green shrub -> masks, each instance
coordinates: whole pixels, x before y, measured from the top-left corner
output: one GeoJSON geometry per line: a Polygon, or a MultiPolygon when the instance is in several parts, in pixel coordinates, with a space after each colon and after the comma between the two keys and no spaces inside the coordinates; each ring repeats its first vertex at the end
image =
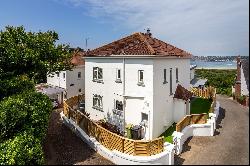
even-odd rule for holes
{"type": "Polygon", "coordinates": [[[38,165],[44,164],[44,158],[40,140],[30,133],[25,131],[17,135],[17,136],[2,143],[0,143],[0,165],[33,165],[40,164],[38,165]]]}
{"type": "Polygon", "coordinates": [[[35,90],[34,85],[35,84],[31,81],[25,76],[21,76],[12,78],[4,79],[0,79],[0,100],[4,98],[15,94],[22,93],[23,91],[32,90],[34,91],[35,90]]]}
{"type": "Polygon", "coordinates": [[[9,97],[0,102],[0,141],[9,138],[13,137],[18,131],[27,130],[25,129],[32,130],[33,128],[34,133],[37,137],[42,138],[45,134],[48,124],[49,116],[51,112],[52,108],[52,104],[49,98],[41,93],[25,91],[24,93],[9,97]]]}
{"type": "Polygon", "coordinates": [[[232,96],[232,86],[233,86],[235,81],[236,71],[235,69],[226,70],[216,69],[196,69],[195,72],[196,75],[201,78],[206,78],[207,80],[206,86],[211,86],[216,87],[216,89],[218,94],[223,94],[228,96],[232,96]]]}

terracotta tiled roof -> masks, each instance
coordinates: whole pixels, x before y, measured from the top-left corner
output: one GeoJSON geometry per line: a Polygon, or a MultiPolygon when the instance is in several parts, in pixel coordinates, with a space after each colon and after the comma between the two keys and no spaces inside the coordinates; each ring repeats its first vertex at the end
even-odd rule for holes
{"type": "Polygon", "coordinates": [[[111,43],[95,49],[87,52],[87,56],[141,56],[152,56],[152,57],[156,56],[160,56],[164,57],[169,56],[186,57],[191,58],[192,55],[189,53],[172,45],[169,44],[155,38],[154,38],[147,34],[138,32],[140,33],[135,33],[131,35],[118,40],[111,43]]]}
{"type": "Polygon", "coordinates": [[[84,59],[82,58],[85,54],[86,53],[81,51],[78,51],[74,52],[72,56],[71,63],[75,65],[76,66],[80,65],[84,65],[85,63],[84,59]]]}
{"type": "Polygon", "coordinates": [[[183,87],[179,84],[178,85],[175,92],[174,97],[174,98],[181,99],[186,101],[192,97],[192,92],[189,91],[183,87]]]}

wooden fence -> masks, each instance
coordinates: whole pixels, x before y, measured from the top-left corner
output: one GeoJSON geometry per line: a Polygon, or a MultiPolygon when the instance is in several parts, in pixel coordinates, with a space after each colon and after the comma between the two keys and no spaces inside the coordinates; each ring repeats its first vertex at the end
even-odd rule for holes
{"type": "Polygon", "coordinates": [[[134,140],[123,137],[116,134],[106,129],[94,122],[89,118],[85,115],[79,111],[75,109],[73,109],[67,104],[73,104],[76,102],[74,101],[78,99],[78,97],[71,98],[65,102],[64,103],[64,109],[63,111],[65,116],[72,119],[88,136],[90,136],[94,137],[97,141],[110,150],[117,150],[123,153],[136,156],[149,156],[157,154],[163,152],[164,148],[164,137],[160,137],[153,140],[146,141],[142,140],[134,140]]]}
{"type": "Polygon", "coordinates": [[[196,88],[191,88],[191,91],[195,96],[205,98],[211,98],[209,97],[213,98],[216,94],[216,88],[209,86],[211,87],[205,87],[204,89],[196,88]]]}
{"type": "Polygon", "coordinates": [[[208,114],[204,113],[202,114],[195,114],[187,115],[180,121],[176,124],[176,130],[177,132],[181,132],[185,127],[191,124],[205,124],[207,122],[208,114]]]}

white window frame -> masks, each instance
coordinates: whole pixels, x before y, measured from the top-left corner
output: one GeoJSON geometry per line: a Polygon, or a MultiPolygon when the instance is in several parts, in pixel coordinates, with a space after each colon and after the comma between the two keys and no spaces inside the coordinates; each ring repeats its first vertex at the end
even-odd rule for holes
{"type": "Polygon", "coordinates": [[[138,70],[138,84],[136,85],[143,86],[144,86],[144,70],[138,70]],[[141,78],[142,75],[142,80],[141,78]]]}
{"type": "Polygon", "coordinates": [[[121,79],[121,69],[117,68],[116,71],[116,81],[114,82],[121,83],[122,82],[121,79]],[[119,75],[120,77],[118,77],[119,75]]]}
{"type": "Polygon", "coordinates": [[[103,69],[98,67],[93,67],[93,81],[96,82],[102,82],[103,80],[103,69]]]}
{"type": "Polygon", "coordinates": [[[91,107],[97,110],[102,111],[103,111],[103,106],[102,99],[103,97],[99,95],[95,94],[93,96],[93,107],[91,107]]]}

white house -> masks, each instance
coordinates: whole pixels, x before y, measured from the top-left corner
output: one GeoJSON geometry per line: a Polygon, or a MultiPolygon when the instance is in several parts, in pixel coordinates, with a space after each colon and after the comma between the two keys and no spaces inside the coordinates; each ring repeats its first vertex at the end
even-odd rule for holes
{"type": "Polygon", "coordinates": [[[125,125],[129,124],[138,125],[143,121],[147,125],[144,127],[145,135],[144,139],[149,139],[156,138],[175,122],[177,122],[189,113],[189,98],[191,97],[189,92],[190,86],[190,59],[192,55],[178,48],[152,37],[149,31],[146,33],[136,33],[93,50],[87,52],[85,58],[85,99],[86,111],[90,114],[90,118],[97,120],[105,118],[110,122],[119,126],[122,131],[125,125]]]}
{"type": "Polygon", "coordinates": [[[82,57],[84,56],[84,52],[78,51],[74,52],[73,54],[71,62],[76,66],[71,70],[61,71],[56,73],[52,73],[48,75],[47,76],[47,84],[51,85],[55,87],[59,87],[64,89],[65,91],[58,94],[58,100],[60,104],[64,99],[66,99],[75,96],[79,94],[84,93],[85,87],[85,80],[84,82],[85,70],[84,60],[82,57]]]}

